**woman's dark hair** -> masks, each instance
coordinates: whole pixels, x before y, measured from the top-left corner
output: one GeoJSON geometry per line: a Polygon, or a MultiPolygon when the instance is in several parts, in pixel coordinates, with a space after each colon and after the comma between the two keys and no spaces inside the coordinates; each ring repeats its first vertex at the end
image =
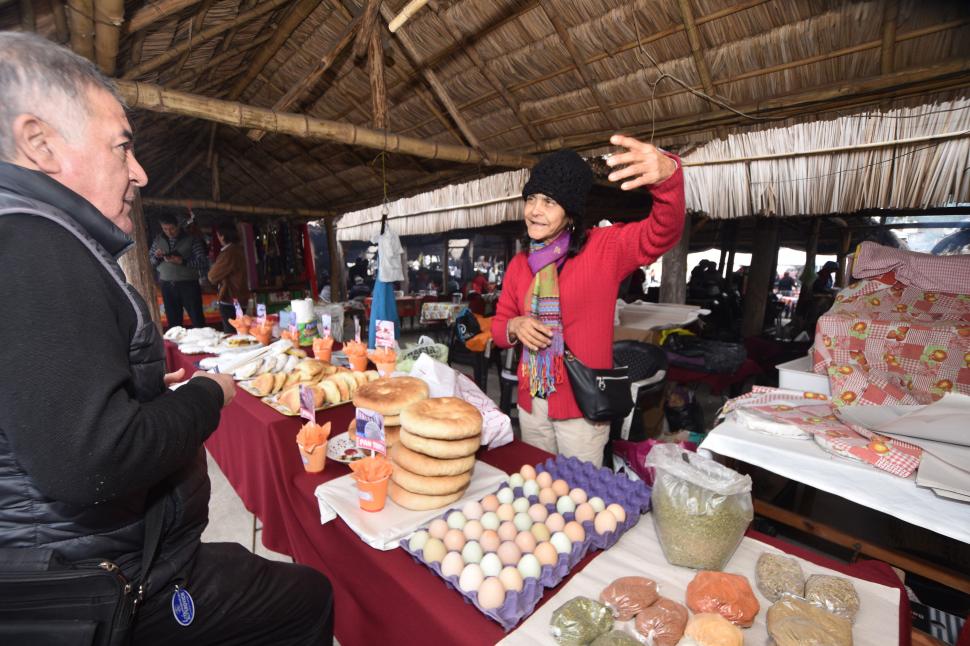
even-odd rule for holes
{"type": "MultiPolygon", "coordinates": [[[[576,256],[581,252],[587,241],[589,232],[586,223],[583,218],[576,217],[568,212],[565,214],[569,221],[568,229],[570,233],[570,244],[567,253],[567,258],[572,258],[576,256]]],[[[532,241],[526,230],[523,234],[521,240],[521,247],[528,252],[529,246],[532,241]]]]}
{"type": "Polygon", "coordinates": [[[225,223],[220,225],[218,230],[219,234],[226,243],[235,243],[239,241],[239,234],[235,224],[231,223],[225,223]]]}

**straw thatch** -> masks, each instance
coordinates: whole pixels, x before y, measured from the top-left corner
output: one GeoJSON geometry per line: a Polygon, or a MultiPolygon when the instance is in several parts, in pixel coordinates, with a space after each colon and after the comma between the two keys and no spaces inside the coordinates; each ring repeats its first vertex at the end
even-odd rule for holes
{"type": "MultiPolygon", "coordinates": [[[[193,95],[194,116],[186,116],[175,101],[134,109],[132,122],[138,132],[139,156],[151,178],[145,197],[208,200],[279,209],[354,210],[380,203],[384,195],[403,196],[504,170],[492,161],[520,159],[566,145],[589,151],[601,148],[615,129],[651,137],[679,151],[707,144],[688,159],[706,159],[927,135],[965,122],[965,111],[893,121],[877,128],[833,115],[895,109],[929,113],[936,101],[965,101],[970,83],[970,5],[940,0],[583,0],[435,0],[417,9],[393,35],[386,26],[409,2],[384,0],[374,51],[382,50],[387,98],[387,133],[427,144],[388,155],[341,140],[297,136],[287,129],[266,133],[264,112],[252,117],[246,105],[282,114],[273,120],[293,123],[292,112],[313,123],[344,122],[347,132],[362,132],[374,126],[367,60],[354,59],[351,35],[365,0],[117,0],[36,0],[30,13],[20,11],[24,3],[0,2],[0,29],[31,29],[74,48],[120,78],[193,95]],[[436,143],[456,154],[433,154],[436,143]],[[228,112],[256,119],[237,118],[228,126],[228,112]],[[697,90],[713,94],[715,102],[696,95],[697,90]],[[240,105],[205,103],[213,98],[240,105]],[[119,7],[125,22],[116,26],[119,7]]],[[[953,167],[966,159],[966,139],[951,139],[867,173],[830,175],[824,180],[775,186],[771,183],[819,171],[824,174],[893,156],[893,148],[815,157],[697,168],[690,173],[711,186],[690,189],[693,202],[716,218],[763,211],[781,214],[827,212],[877,206],[918,206],[968,198],[966,179],[955,179],[953,167]],[[748,180],[758,182],[740,193],[732,182],[748,180]]]]}

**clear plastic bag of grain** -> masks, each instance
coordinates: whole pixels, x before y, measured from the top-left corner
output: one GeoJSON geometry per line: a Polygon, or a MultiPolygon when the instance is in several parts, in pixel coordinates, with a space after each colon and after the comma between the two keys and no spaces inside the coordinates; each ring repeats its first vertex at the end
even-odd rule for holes
{"type": "Polygon", "coordinates": [[[688,609],[683,605],[665,597],[661,597],[654,604],[637,614],[635,618],[635,629],[644,639],[649,646],[677,646],[683,635],[689,616],[688,609]]]}
{"type": "Polygon", "coordinates": [[[599,597],[599,601],[608,607],[612,612],[615,619],[619,621],[628,621],[641,611],[656,602],[659,597],[656,582],[648,578],[637,576],[617,578],[602,590],[599,597]]]}
{"type": "Polygon", "coordinates": [[[808,601],[852,622],[860,608],[860,600],[852,582],[845,578],[827,575],[812,575],[806,580],[804,598],[808,601]]]}
{"type": "Polygon", "coordinates": [[[557,643],[561,646],[576,646],[588,644],[612,629],[614,621],[611,611],[604,605],[595,600],[584,597],[575,597],[555,610],[550,623],[550,630],[557,643]]]}
{"type": "Polygon", "coordinates": [[[751,496],[751,479],[710,459],[671,444],[662,444],[654,447],[646,457],[645,465],[655,471],[655,480],[651,495],[652,516],[665,557],[672,564],[700,570],[722,570],[739,545],[745,531],[753,518],[753,506],[751,496]]]}
{"type": "Polygon", "coordinates": [[[769,608],[766,619],[767,631],[776,646],[853,646],[851,622],[797,597],[786,596],[769,608]]]}
{"type": "Polygon", "coordinates": [[[596,638],[589,646],[642,646],[641,642],[629,634],[620,630],[613,630],[596,638]]]}
{"type": "Polygon", "coordinates": [[[756,565],[756,584],[760,592],[771,602],[778,601],[785,593],[801,597],[804,593],[805,578],[797,559],[767,552],[760,555],[756,565]]]}

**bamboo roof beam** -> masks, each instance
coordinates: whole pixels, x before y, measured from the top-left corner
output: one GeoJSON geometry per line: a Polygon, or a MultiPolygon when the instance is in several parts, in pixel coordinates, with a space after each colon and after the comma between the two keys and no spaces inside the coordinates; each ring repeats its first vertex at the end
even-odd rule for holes
{"type": "Polygon", "coordinates": [[[272,11],[292,0],[266,0],[252,9],[239,15],[234,19],[221,23],[203,31],[152,59],[134,67],[126,72],[122,78],[128,80],[156,70],[176,59],[191,48],[196,47],[214,38],[231,29],[248,23],[272,11]]]}
{"type": "MultiPolygon", "coordinates": [[[[358,15],[341,31],[333,45],[315,66],[314,66],[273,105],[273,111],[287,112],[296,105],[297,109],[302,102],[319,82],[327,71],[329,70],[351,42],[361,20],[361,15],[358,15]]],[[[258,141],[265,135],[264,131],[249,131],[248,136],[254,141],[258,141]]]]}
{"type": "MultiPolygon", "coordinates": [[[[715,92],[708,63],[704,56],[704,50],[699,32],[696,25],[690,4],[690,0],[678,0],[683,21],[697,72],[705,93],[712,97],[715,92]]],[[[633,11],[637,9],[634,4],[633,11]]]]}
{"type": "Polygon", "coordinates": [[[70,36],[67,20],[67,16],[63,0],[50,0],[50,4],[55,28],[56,41],[61,44],[65,44],[69,42],[70,36]]]}
{"type": "Polygon", "coordinates": [[[145,38],[148,32],[142,31],[135,33],[131,38],[130,53],[130,64],[128,67],[136,66],[141,63],[143,55],[143,49],[145,38]]]}
{"type": "Polygon", "coordinates": [[[36,32],[36,19],[34,10],[32,0],[19,0],[19,9],[21,26],[24,31],[31,32],[36,32]]]}
{"type": "Polygon", "coordinates": [[[371,34],[376,30],[378,23],[382,0],[365,0],[365,6],[360,24],[353,47],[353,54],[355,58],[359,59],[364,57],[367,52],[370,45],[371,34]]]}
{"type": "Polygon", "coordinates": [[[885,74],[894,71],[895,63],[896,23],[898,8],[898,3],[894,0],[884,0],[883,9],[883,24],[881,50],[880,56],[881,60],[881,73],[885,74]]]}
{"type": "Polygon", "coordinates": [[[93,0],[67,0],[67,16],[70,29],[70,45],[72,50],[79,55],[92,61],[95,59],[94,48],[93,0]]]}
{"type": "MultiPolygon", "coordinates": [[[[259,46],[269,40],[274,33],[271,29],[270,31],[255,38],[246,44],[215,56],[206,63],[206,67],[211,70],[219,65],[259,46]]],[[[200,75],[198,70],[194,69],[184,71],[163,84],[167,87],[172,87],[177,86],[194,79],[198,79],[200,75]]],[[[227,79],[223,78],[217,79],[217,83],[223,83],[227,79]]]]}
{"type": "MultiPolygon", "coordinates": [[[[462,49],[482,75],[499,94],[533,142],[538,143],[543,138],[522,114],[518,103],[497,76],[488,68],[486,63],[477,52],[473,43],[468,42],[462,49]]],[[[442,11],[438,16],[457,46],[466,40],[455,21],[447,11],[442,11]]]]}
{"type": "Polygon", "coordinates": [[[121,27],[124,22],[124,0],[94,0],[95,44],[95,55],[98,66],[104,74],[110,77],[114,75],[116,70],[121,27]]]}
{"type": "MultiPolygon", "coordinates": [[[[194,16],[191,21],[189,32],[190,36],[202,30],[204,25],[205,19],[210,9],[216,0],[203,0],[202,4],[198,7],[194,16]]],[[[182,71],[192,52],[190,48],[183,54],[174,68],[174,74],[178,75],[182,71]]]]}
{"type": "Polygon", "coordinates": [[[275,112],[269,109],[169,90],[156,85],[129,81],[118,81],[118,88],[129,107],[193,117],[241,128],[257,128],[304,138],[330,141],[369,148],[461,163],[479,164],[486,161],[499,166],[518,168],[532,166],[536,159],[526,156],[490,151],[487,158],[479,151],[465,147],[438,143],[360,127],[352,124],[310,117],[306,115],[275,112]]]}
{"type": "Polygon", "coordinates": [[[248,72],[234,84],[228,96],[229,100],[237,100],[251,83],[263,70],[268,62],[274,58],[281,48],[289,39],[293,33],[316,8],[320,4],[320,0],[297,0],[282,19],[273,36],[255,56],[248,66],[248,72]]]}
{"type": "Polygon", "coordinates": [[[560,40],[566,48],[574,64],[584,83],[591,93],[603,116],[613,129],[620,129],[620,124],[610,110],[604,97],[597,86],[595,77],[590,71],[572,40],[568,30],[554,10],[542,5],[543,12],[555,28],[560,40]]]}
{"type": "Polygon", "coordinates": [[[164,198],[142,197],[142,202],[145,206],[160,207],[180,207],[218,210],[243,214],[315,219],[331,218],[337,215],[332,211],[318,209],[269,207],[237,204],[200,199],[182,198],[164,198]]]}
{"type": "MultiPolygon", "coordinates": [[[[404,31],[400,31],[394,35],[406,54],[411,60],[414,67],[419,70],[437,98],[443,105],[469,144],[476,149],[481,149],[480,141],[467,124],[459,109],[451,98],[433,70],[426,66],[419,66],[420,57],[410,37],[404,31]]],[[[389,21],[393,19],[393,12],[386,5],[382,5],[381,13],[385,20],[389,21]]]]}
{"type": "Polygon", "coordinates": [[[130,34],[139,31],[184,9],[200,2],[200,0],[157,0],[148,4],[134,13],[128,24],[127,31],[130,34]]]}

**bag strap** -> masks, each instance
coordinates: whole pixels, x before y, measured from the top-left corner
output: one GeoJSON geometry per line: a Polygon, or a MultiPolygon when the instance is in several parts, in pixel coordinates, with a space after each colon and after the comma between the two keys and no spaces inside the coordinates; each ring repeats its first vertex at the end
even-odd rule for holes
{"type": "Polygon", "coordinates": [[[158,548],[162,532],[165,509],[164,505],[165,497],[160,497],[151,504],[145,517],[145,541],[142,553],[141,570],[141,577],[133,607],[133,614],[144,599],[148,579],[158,548]]]}

